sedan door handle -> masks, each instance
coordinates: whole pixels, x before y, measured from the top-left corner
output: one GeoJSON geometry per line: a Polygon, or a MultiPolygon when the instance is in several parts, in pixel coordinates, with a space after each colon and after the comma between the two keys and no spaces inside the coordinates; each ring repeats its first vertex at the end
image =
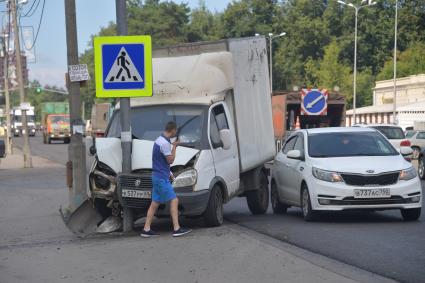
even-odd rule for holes
{"type": "Polygon", "coordinates": [[[304,167],[301,166],[299,169],[301,172],[304,170],[304,167]]]}

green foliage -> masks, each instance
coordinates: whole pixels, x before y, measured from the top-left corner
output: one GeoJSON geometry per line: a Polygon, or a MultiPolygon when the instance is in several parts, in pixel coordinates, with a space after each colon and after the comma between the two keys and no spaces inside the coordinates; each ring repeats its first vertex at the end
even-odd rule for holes
{"type": "MultiPolygon", "coordinates": [[[[425,73],[425,42],[415,42],[412,46],[403,52],[399,53],[397,57],[397,76],[398,78],[416,74],[425,73]]],[[[384,67],[377,77],[380,80],[385,80],[393,78],[393,59],[391,58],[385,63],[384,67]]]]}
{"type": "MultiPolygon", "coordinates": [[[[50,91],[46,91],[46,89],[51,90],[57,90],[65,93],[65,90],[54,86],[46,85],[43,87],[41,87],[40,83],[36,80],[30,82],[30,87],[25,89],[26,101],[30,103],[31,105],[35,107],[36,117],[36,121],[41,121],[41,114],[40,109],[41,103],[48,102],[62,102],[67,100],[68,96],[63,94],[57,93],[50,91]],[[39,88],[42,91],[38,91],[39,88]]],[[[10,92],[10,101],[11,107],[16,107],[20,105],[19,93],[16,89],[10,92]]]]}
{"type": "MultiPolygon", "coordinates": [[[[204,1],[200,0],[198,7],[191,10],[187,4],[178,4],[172,1],[146,0],[128,0],[128,29],[130,35],[151,34],[154,47],[189,42],[215,40],[226,38],[252,36],[256,33],[262,34],[286,32],[286,36],[273,40],[273,75],[274,89],[290,90],[294,86],[316,86],[332,89],[337,85],[351,106],[352,101],[353,86],[354,38],[354,9],[338,4],[336,0],[233,0],[222,13],[213,13],[207,9],[204,1]]],[[[380,79],[392,78],[392,55],[394,36],[394,0],[380,0],[376,6],[361,9],[358,18],[358,48],[357,107],[368,105],[372,102],[372,89],[376,76],[380,79]]],[[[398,49],[401,53],[398,62],[398,77],[417,73],[425,72],[425,31],[425,0],[399,0],[399,32],[398,49]]],[[[92,79],[82,91],[83,100],[86,104],[86,114],[90,113],[91,106],[95,99],[95,94],[92,41],[80,58],[81,63],[88,64],[92,79]]],[[[115,25],[111,23],[106,27],[101,29],[97,35],[116,35],[115,25]]],[[[361,0],[346,0],[359,5],[361,0]]]]}

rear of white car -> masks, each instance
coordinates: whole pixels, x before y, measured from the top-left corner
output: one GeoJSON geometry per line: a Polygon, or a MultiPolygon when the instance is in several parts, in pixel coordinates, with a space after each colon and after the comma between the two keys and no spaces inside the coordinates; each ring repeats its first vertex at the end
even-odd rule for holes
{"type": "Polygon", "coordinates": [[[405,134],[402,128],[396,125],[390,124],[365,124],[367,125],[362,125],[362,127],[367,127],[375,129],[382,133],[397,150],[401,147],[407,147],[411,146],[411,142],[407,139],[405,134]]]}
{"type": "MultiPolygon", "coordinates": [[[[305,130],[299,131],[289,138],[282,151],[276,157],[272,172],[272,204],[275,212],[284,212],[288,206],[299,206],[303,208],[304,217],[308,220],[318,211],[366,210],[376,210],[400,209],[405,220],[416,220],[420,215],[422,199],[421,185],[415,169],[411,163],[407,162],[399,152],[393,148],[383,136],[374,129],[356,127],[358,128],[336,128],[305,130]],[[295,145],[290,150],[291,143],[295,145]],[[294,136],[298,141],[293,142],[294,136]],[[298,140],[303,140],[301,145],[298,140]]],[[[404,149],[405,154],[409,152],[404,149]]]]}

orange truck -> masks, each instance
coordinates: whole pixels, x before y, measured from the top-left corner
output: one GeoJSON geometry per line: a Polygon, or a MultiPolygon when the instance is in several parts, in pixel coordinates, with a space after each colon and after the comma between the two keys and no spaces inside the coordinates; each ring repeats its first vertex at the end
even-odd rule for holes
{"type": "Polygon", "coordinates": [[[49,144],[54,140],[60,140],[66,143],[70,143],[71,133],[70,127],[69,104],[66,102],[47,102],[43,103],[41,108],[43,133],[43,141],[45,144],[49,144]]]}

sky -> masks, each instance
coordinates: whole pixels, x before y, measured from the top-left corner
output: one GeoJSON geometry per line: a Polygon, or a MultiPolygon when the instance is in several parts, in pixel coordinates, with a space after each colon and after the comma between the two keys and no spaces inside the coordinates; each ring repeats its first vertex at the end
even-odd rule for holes
{"type": "MultiPolygon", "coordinates": [[[[35,63],[28,63],[30,81],[36,79],[43,85],[47,84],[62,87],[65,85],[65,74],[67,70],[66,51],[66,36],[64,12],[64,0],[45,0],[45,6],[41,26],[37,40],[35,44],[35,63]]],[[[96,33],[110,22],[115,20],[115,0],[76,0],[76,5],[79,54],[88,48],[88,44],[92,35],[96,33]]],[[[44,0],[39,0],[41,1],[36,12],[32,17],[21,18],[21,26],[33,26],[35,34],[39,24],[41,14],[42,6],[44,0]]],[[[230,0],[205,0],[206,6],[212,11],[221,11],[225,9],[230,0]]],[[[199,0],[188,0],[184,1],[176,0],[174,2],[188,3],[191,8],[198,7],[199,0]]],[[[28,11],[35,0],[28,0],[27,4],[23,5],[22,9],[24,14],[28,11]]],[[[1,5],[0,10],[5,11],[4,5],[1,5]]],[[[31,48],[31,42],[26,46],[31,48]]],[[[2,23],[4,26],[4,16],[2,23]]]]}

